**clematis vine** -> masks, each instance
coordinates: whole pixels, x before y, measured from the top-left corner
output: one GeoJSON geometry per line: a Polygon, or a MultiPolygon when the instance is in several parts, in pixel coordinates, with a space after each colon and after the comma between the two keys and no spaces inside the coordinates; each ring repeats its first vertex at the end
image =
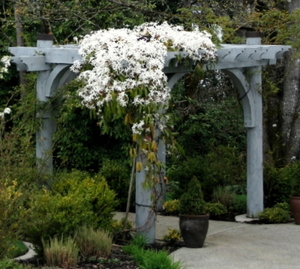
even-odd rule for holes
{"type": "MultiPolygon", "coordinates": [[[[102,126],[117,119],[123,119],[125,124],[131,128],[133,135],[133,140],[137,143],[139,148],[147,157],[147,170],[151,172],[151,167],[157,165],[157,143],[160,136],[166,135],[168,116],[161,112],[167,110],[170,98],[170,90],[166,76],[163,71],[165,61],[168,51],[178,51],[184,57],[191,59],[196,62],[215,59],[216,46],[211,42],[211,35],[206,32],[202,32],[197,28],[190,32],[184,31],[183,27],[170,25],[165,22],[161,24],[155,23],[146,23],[131,29],[113,29],[97,31],[85,36],[79,43],[80,47],[79,52],[82,58],[82,62],[76,61],[71,68],[75,72],[80,72],[79,78],[84,83],[79,92],[83,105],[90,109],[95,110],[101,119],[102,126]]],[[[136,153],[132,151],[134,157],[136,153]]]]}
{"type": "Polygon", "coordinates": [[[2,66],[2,68],[0,65],[0,79],[3,79],[4,78],[3,74],[6,73],[8,73],[8,68],[11,64],[10,65],[11,56],[3,56],[0,60],[0,62],[2,66]]]}

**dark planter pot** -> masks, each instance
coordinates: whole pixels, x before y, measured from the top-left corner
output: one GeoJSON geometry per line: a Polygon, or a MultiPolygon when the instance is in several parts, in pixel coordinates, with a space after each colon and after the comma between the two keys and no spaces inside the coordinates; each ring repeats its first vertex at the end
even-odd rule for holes
{"type": "Polygon", "coordinates": [[[180,220],[179,223],[181,234],[183,238],[186,247],[193,248],[202,248],[204,244],[208,230],[209,224],[209,215],[179,215],[180,220]]]}
{"type": "Polygon", "coordinates": [[[290,199],[291,211],[294,218],[295,224],[300,225],[300,197],[296,197],[292,196],[290,199]]]}

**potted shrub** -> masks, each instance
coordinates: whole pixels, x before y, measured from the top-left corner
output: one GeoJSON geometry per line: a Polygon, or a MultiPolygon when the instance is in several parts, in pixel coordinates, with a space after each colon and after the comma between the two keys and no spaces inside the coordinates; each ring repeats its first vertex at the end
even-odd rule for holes
{"type": "Polygon", "coordinates": [[[290,199],[291,211],[295,221],[295,224],[300,225],[300,162],[298,161],[288,166],[290,167],[289,168],[289,174],[291,182],[292,191],[290,199]]]}
{"type": "Polygon", "coordinates": [[[179,202],[179,224],[182,236],[186,247],[195,248],[202,248],[207,234],[209,223],[209,216],[206,212],[206,204],[203,199],[203,195],[200,182],[198,181],[196,177],[193,177],[189,183],[187,192],[182,195],[179,202]]]}

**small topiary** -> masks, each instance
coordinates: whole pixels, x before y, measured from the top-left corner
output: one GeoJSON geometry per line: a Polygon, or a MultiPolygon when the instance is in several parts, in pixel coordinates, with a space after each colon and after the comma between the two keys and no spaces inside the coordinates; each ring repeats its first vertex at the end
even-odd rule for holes
{"type": "Polygon", "coordinates": [[[206,204],[203,198],[203,193],[201,187],[201,185],[197,178],[194,176],[189,183],[187,191],[181,196],[179,204],[179,213],[185,215],[202,215],[206,214],[206,204]]]}

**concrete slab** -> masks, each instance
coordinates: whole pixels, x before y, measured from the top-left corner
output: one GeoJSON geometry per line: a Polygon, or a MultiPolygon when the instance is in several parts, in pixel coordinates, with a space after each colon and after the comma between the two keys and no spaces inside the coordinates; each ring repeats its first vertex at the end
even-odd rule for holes
{"type": "MultiPolygon", "coordinates": [[[[300,269],[300,226],[293,223],[281,224],[249,224],[233,222],[216,221],[210,220],[208,234],[204,247],[199,249],[183,248],[176,251],[171,254],[175,261],[180,260],[185,269],[219,269],[233,269],[237,268],[250,269],[300,269]]],[[[174,228],[179,229],[179,221],[178,217],[157,216],[156,229],[156,238],[159,239],[167,233],[168,228],[174,228]]],[[[134,214],[131,214],[131,218],[134,222],[134,214]]],[[[121,216],[118,212],[119,218],[121,216]]]]}
{"type": "Polygon", "coordinates": [[[233,269],[235,268],[288,269],[300,268],[300,257],[299,253],[300,249],[300,227],[293,224],[263,225],[255,224],[251,225],[247,224],[241,224],[241,226],[226,230],[213,234],[207,236],[205,248],[199,249],[194,249],[182,248],[176,251],[172,255],[175,260],[181,260],[185,268],[193,269],[200,268],[206,269],[211,268],[228,268],[233,269]]]}

